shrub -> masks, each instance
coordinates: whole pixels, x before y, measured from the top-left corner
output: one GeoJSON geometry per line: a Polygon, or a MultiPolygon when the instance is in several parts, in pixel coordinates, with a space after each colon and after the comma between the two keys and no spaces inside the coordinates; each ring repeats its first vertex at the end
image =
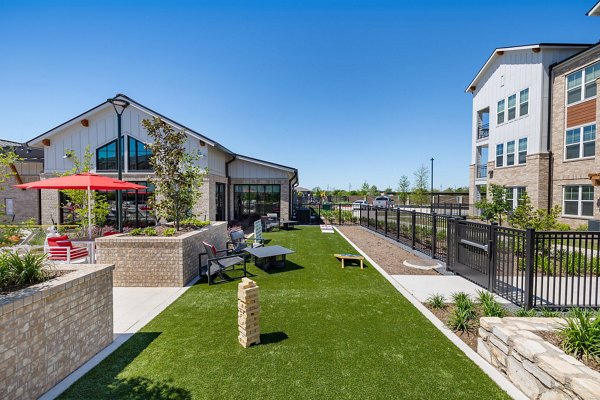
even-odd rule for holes
{"type": "Polygon", "coordinates": [[[143,232],[142,228],[137,228],[133,229],[128,233],[132,236],[139,236],[143,234],[143,232]]]}
{"type": "Polygon", "coordinates": [[[465,292],[456,292],[451,295],[452,299],[455,304],[457,308],[464,309],[472,309],[474,305],[472,300],[470,297],[470,295],[465,292]]]}
{"type": "Polygon", "coordinates": [[[164,236],[172,236],[176,233],[176,229],[174,228],[168,228],[163,231],[164,236]]]}
{"type": "Polygon", "coordinates": [[[561,313],[557,311],[552,310],[547,308],[542,308],[540,311],[540,316],[545,318],[549,318],[560,317],[561,315],[561,313]]]}
{"type": "Polygon", "coordinates": [[[143,234],[145,234],[147,236],[157,236],[157,232],[155,228],[149,227],[148,227],[143,230],[143,234]]]}
{"type": "Polygon", "coordinates": [[[180,226],[183,226],[188,227],[193,229],[198,228],[199,228],[210,225],[211,222],[209,220],[207,221],[203,221],[196,218],[187,218],[180,221],[180,226]]]}
{"type": "Polygon", "coordinates": [[[441,294],[432,294],[426,301],[426,302],[431,308],[436,309],[442,309],[446,308],[445,297],[441,294]]]}
{"type": "Polygon", "coordinates": [[[472,314],[472,310],[469,310],[457,308],[453,310],[453,311],[448,321],[448,325],[452,330],[456,331],[467,332],[471,331],[473,325],[472,320],[473,316],[472,314]]]}
{"type": "Polygon", "coordinates": [[[534,309],[527,310],[524,308],[520,308],[520,309],[516,311],[515,316],[520,317],[534,317],[537,315],[537,311],[534,309]]]}
{"type": "Polygon", "coordinates": [[[560,231],[570,231],[571,229],[571,228],[568,224],[564,223],[556,223],[555,228],[560,231]]]}
{"type": "Polygon", "coordinates": [[[0,255],[0,286],[4,287],[35,284],[46,280],[48,276],[48,272],[43,268],[45,264],[46,258],[46,254],[36,254],[29,252],[21,256],[15,252],[7,252],[0,255]]]}
{"type": "Polygon", "coordinates": [[[591,359],[595,361],[600,361],[600,318],[594,318],[594,313],[587,310],[575,309],[571,311],[566,319],[567,325],[563,328],[559,329],[559,334],[562,339],[562,346],[564,351],[578,358],[591,359]]]}

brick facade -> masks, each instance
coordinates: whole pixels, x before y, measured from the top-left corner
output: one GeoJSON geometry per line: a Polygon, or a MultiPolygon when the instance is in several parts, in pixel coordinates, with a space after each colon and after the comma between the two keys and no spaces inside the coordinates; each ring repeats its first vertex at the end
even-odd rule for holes
{"type": "MultiPolygon", "coordinates": [[[[556,66],[552,71],[551,148],[553,154],[552,171],[553,177],[551,197],[553,205],[559,205],[563,208],[563,191],[565,186],[576,185],[592,185],[587,174],[600,172],[600,164],[598,160],[600,149],[600,136],[598,132],[598,115],[600,115],[600,103],[595,98],[567,107],[566,102],[566,76],[591,64],[600,61],[600,46],[596,45],[573,58],[556,66]],[[585,123],[596,123],[596,139],[595,148],[596,156],[592,158],[565,160],[565,138],[567,127],[567,113],[579,115],[578,108],[591,102],[595,102],[595,112],[591,120],[588,111],[585,117],[585,123]]],[[[598,205],[598,199],[600,195],[600,188],[594,188],[594,209],[592,217],[578,216],[561,216],[561,222],[567,223],[574,227],[584,224],[590,219],[600,219],[600,209],[598,205]]],[[[597,93],[600,93],[600,78],[596,81],[597,93]]]]}
{"type": "MultiPolygon", "coordinates": [[[[32,399],[40,396],[112,342],[113,338],[113,304],[112,265],[78,265],[77,270],[57,278],[2,297],[0,301],[0,381],[0,399],[32,399]]],[[[72,270],[73,265],[56,267],[62,270],[72,270]]]]}
{"type": "Polygon", "coordinates": [[[179,287],[183,286],[198,275],[198,254],[204,252],[202,241],[214,244],[217,249],[224,249],[228,239],[226,222],[214,222],[209,226],[197,231],[189,232],[177,237],[147,237],[123,235],[114,235],[96,239],[96,259],[98,263],[110,263],[115,265],[114,276],[114,286],[179,287]]]}

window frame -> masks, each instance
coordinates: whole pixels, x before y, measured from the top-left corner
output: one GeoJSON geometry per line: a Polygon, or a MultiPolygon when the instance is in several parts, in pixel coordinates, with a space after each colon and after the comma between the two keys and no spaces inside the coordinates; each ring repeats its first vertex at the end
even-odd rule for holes
{"type": "Polygon", "coordinates": [[[526,88],[520,91],[519,92],[519,117],[523,116],[528,115],[529,105],[529,88],[526,88]],[[524,102],[523,100],[523,94],[526,93],[527,98],[524,102]],[[522,109],[525,105],[526,109],[525,113],[522,112],[522,109]]]}
{"type": "Polygon", "coordinates": [[[517,186],[513,187],[507,187],[507,191],[506,195],[505,200],[511,202],[512,208],[514,210],[520,204],[522,196],[527,193],[526,186],[517,186]]]}
{"type": "Polygon", "coordinates": [[[506,104],[506,100],[502,99],[497,102],[497,125],[501,125],[501,124],[505,123],[506,104]],[[500,103],[502,103],[502,110],[500,110],[500,103]],[[502,119],[500,122],[500,117],[502,117],[502,119]]]}
{"type": "Polygon", "coordinates": [[[516,93],[507,97],[507,122],[513,121],[513,120],[517,119],[517,95],[516,93]],[[514,97],[514,104],[511,108],[510,103],[510,99],[514,97]],[[514,113],[514,114],[512,118],[511,117],[511,109],[514,113]]]}
{"type": "Polygon", "coordinates": [[[595,145],[597,132],[596,131],[596,124],[585,124],[565,130],[563,141],[563,160],[568,161],[586,159],[591,159],[595,158],[595,145]],[[568,133],[578,131],[578,141],[575,143],[567,143],[568,133]],[[573,147],[578,146],[578,157],[567,157],[568,152],[567,151],[568,147],[573,147]],[[593,139],[584,140],[585,128],[589,128],[593,129],[593,139]],[[592,142],[594,150],[592,155],[585,155],[585,144],[588,144],[592,142]]]}
{"type": "Polygon", "coordinates": [[[127,135],[127,172],[148,172],[153,170],[150,164],[149,159],[152,155],[152,151],[148,149],[148,145],[142,141],[132,136],[127,135]],[[143,157],[138,154],[138,150],[140,145],[142,145],[144,149],[148,154],[148,159],[147,161],[148,165],[148,169],[141,168],[137,168],[137,166],[140,163],[139,159],[143,157]],[[132,160],[131,151],[131,142],[135,143],[135,154],[132,160]],[[135,168],[131,168],[133,160],[133,165],[136,166],[135,168]]]}
{"type": "Polygon", "coordinates": [[[518,165],[525,165],[527,161],[527,154],[528,138],[526,137],[524,138],[519,138],[517,142],[517,161],[518,165]],[[524,149],[521,149],[521,143],[523,143],[524,141],[524,149]],[[525,161],[521,162],[521,159],[522,155],[524,160],[525,161]]]}
{"type": "Polygon", "coordinates": [[[507,167],[516,165],[515,162],[515,150],[516,150],[515,146],[516,142],[515,140],[511,140],[511,141],[506,142],[506,165],[507,167]],[[510,144],[512,144],[512,152],[510,151],[509,150],[510,144]],[[512,157],[512,163],[510,160],[511,155],[512,157]]]}
{"type": "MultiPolygon", "coordinates": [[[[116,155],[117,151],[117,137],[111,140],[102,144],[95,149],[95,165],[96,171],[107,172],[118,171],[118,158],[117,160],[118,155],[116,155]],[[113,144],[115,145],[115,169],[110,169],[100,168],[99,157],[99,151],[113,144]]],[[[123,159],[125,150],[123,144],[121,145],[122,161],[123,159]]],[[[123,143],[126,141],[123,138],[123,143]]],[[[123,166],[126,164],[123,162],[123,166]]]]}
{"type": "Polygon", "coordinates": [[[568,107],[597,97],[597,88],[595,85],[595,81],[600,78],[600,62],[596,62],[592,64],[566,75],[565,78],[565,103],[568,107]],[[580,83],[572,88],[569,88],[569,78],[578,74],[580,74],[580,83]],[[578,99],[571,102],[569,102],[569,92],[579,89],[579,94],[578,99]],[[588,87],[591,83],[596,93],[588,96],[588,87]],[[595,70],[592,75],[591,79],[588,80],[586,72],[591,69],[595,70]]]}
{"type": "Polygon", "coordinates": [[[504,143],[501,143],[496,145],[496,160],[495,162],[496,168],[500,168],[504,166],[504,143]]]}
{"type": "Polygon", "coordinates": [[[566,217],[574,217],[593,218],[594,214],[594,197],[595,191],[593,185],[563,185],[562,207],[563,207],[562,215],[566,217]],[[577,205],[577,214],[570,214],[566,212],[567,209],[566,204],[567,202],[576,203],[577,205]],[[567,190],[571,188],[577,188],[577,199],[566,199],[567,190]],[[583,215],[583,206],[585,202],[591,204],[591,214],[587,215],[583,215]],[[591,188],[591,199],[583,199],[583,189],[584,187],[588,189],[591,188]]]}

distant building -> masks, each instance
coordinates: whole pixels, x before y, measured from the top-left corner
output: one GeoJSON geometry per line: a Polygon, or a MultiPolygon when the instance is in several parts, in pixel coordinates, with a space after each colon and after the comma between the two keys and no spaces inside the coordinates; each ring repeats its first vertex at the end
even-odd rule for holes
{"type": "Polygon", "coordinates": [[[40,174],[43,170],[43,151],[27,147],[25,144],[4,140],[0,140],[0,146],[5,151],[14,151],[22,160],[9,167],[13,174],[4,185],[3,190],[0,190],[1,217],[2,223],[22,222],[33,219],[37,224],[40,219],[40,195],[38,191],[17,189],[12,185],[35,181],[39,180],[40,174]]]}

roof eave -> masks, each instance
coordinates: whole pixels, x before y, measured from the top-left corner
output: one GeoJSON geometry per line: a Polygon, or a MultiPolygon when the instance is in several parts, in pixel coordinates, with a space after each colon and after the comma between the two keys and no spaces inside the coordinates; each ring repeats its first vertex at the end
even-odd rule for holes
{"type": "Polygon", "coordinates": [[[600,1],[599,1],[585,14],[588,16],[600,16],[600,1]]]}

